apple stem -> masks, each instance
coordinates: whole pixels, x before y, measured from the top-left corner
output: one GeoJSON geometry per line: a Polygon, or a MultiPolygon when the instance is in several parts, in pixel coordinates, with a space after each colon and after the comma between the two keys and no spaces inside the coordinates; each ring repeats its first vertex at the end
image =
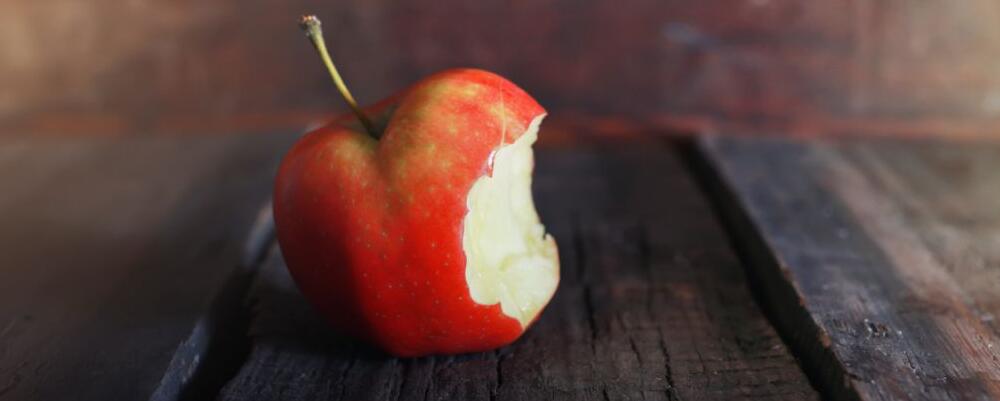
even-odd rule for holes
{"type": "Polygon", "coordinates": [[[372,123],[359,107],[357,103],[345,85],[326,48],[322,32],[320,19],[313,15],[303,15],[300,21],[300,26],[306,34],[319,54],[332,78],[334,83],[341,95],[365,128],[369,135],[377,139],[378,137],[372,123]]]}

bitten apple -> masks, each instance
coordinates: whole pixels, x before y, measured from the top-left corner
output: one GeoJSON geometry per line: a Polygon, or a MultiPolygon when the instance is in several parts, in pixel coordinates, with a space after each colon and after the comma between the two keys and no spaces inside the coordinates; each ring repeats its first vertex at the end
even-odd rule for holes
{"type": "Polygon", "coordinates": [[[530,96],[508,80],[492,73],[474,69],[456,69],[437,73],[364,110],[357,107],[326,54],[317,19],[307,16],[302,22],[353,112],[305,135],[283,158],[275,184],[274,209],[278,240],[288,268],[304,295],[336,328],[366,340],[397,356],[459,353],[490,350],[513,342],[531,325],[554,294],[559,281],[559,264],[556,243],[540,222],[532,200],[533,144],[546,111],[530,96]]]}

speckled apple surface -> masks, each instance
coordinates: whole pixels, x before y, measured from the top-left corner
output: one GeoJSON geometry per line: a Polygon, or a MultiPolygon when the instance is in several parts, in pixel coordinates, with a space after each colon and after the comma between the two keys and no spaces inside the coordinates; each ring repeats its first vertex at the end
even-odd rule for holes
{"type": "Polygon", "coordinates": [[[518,86],[495,74],[475,69],[456,69],[435,74],[396,95],[365,110],[382,132],[379,140],[370,136],[348,115],[304,136],[283,159],[276,182],[274,208],[278,239],[287,265],[303,293],[336,328],[369,341],[394,355],[405,356],[458,353],[488,350],[513,342],[530,326],[556,291],[559,267],[555,242],[540,223],[530,195],[533,161],[532,145],[545,110],[518,86]]]}

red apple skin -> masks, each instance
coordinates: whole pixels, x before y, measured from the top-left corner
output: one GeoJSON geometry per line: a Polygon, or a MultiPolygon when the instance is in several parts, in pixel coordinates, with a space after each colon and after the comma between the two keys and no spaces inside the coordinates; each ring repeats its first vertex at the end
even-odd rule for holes
{"type": "Polygon", "coordinates": [[[353,115],[346,115],[302,137],[283,159],[276,181],[273,205],[277,236],[287,266],[304,295],[337,329],[367,341],[394,355],[405,357],[485,351],[508,345],[526,330],[517,320],[502,313],[500,305],[482,305],[472,301],[465,277],[466,259],[462,244],[463,220],[467,213],[466,197],[475,181],[491,171],[491,154],[503,144],[509,144],[519,138],[534,118],[546,112],[534,99],[514,84],[494,73],[473,69],[455,69],[438,73],[365,110],[384,131],[379,141],[366,134],[353,115]]]}

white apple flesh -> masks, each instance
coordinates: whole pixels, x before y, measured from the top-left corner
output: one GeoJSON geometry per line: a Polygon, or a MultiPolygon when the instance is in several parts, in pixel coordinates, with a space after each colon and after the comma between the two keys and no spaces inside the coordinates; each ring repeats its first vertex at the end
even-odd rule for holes
{"type": "Polygon", "coordinates": [[[537,138],[537,132],[544,114],[535,118],[524,133],[516,141],[497,150],[492,157],[493,166],[492,175],[485,175],[475,182],[467,198],[468,212],[464,220],[463,245],[466,257],[466,278],[472,299],[479,304],[492,305],[499,303],[504,314],[517,320],[524,327],[530,324],[553,296],[559,281],[559,265],[557,248],[554,239],[546,233],[535,209],[531,189],[534,158],[532,146],[537,138]]]}

